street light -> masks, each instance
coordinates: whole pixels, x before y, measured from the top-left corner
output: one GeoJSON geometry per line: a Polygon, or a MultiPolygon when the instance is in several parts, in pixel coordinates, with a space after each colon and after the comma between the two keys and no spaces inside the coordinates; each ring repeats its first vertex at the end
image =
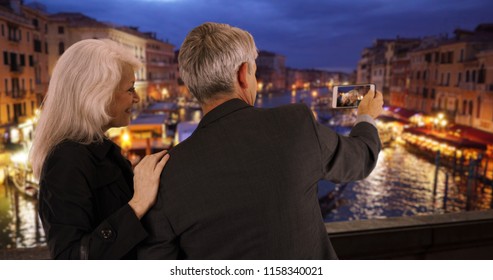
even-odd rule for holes
{"type": "Polygon", "coordinates": [[[130,132],[126,130],[121,134],[121,144],[123,152],[126,157],[128,155],[128,151],[131,147],[132,146],[130,132]]]}
{"type": "Polygon", "coordinates": [[[446,122],[448,121],[444,119],[442,120],[441,120],[440,124],[442,128],[445,128],[448,122],[446,122]]]}
{"type": "Polygon", "coordinates": [[[167,88],[163,88],[161,91],[163,101],[164,100],[166,99],[169,98],[169,92],[167,88]]]}
{"type": "Polygon", "coordinates": [[[261,92],[263,88],[263,86],[264,86],[262,82],[260,82],[257,84],[258,90],[258,92],[261,92]]]}

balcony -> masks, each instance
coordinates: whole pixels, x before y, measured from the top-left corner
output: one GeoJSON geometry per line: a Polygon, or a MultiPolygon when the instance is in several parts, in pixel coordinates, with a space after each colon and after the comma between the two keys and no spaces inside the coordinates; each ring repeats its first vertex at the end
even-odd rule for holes
{"type": "Polygon", "coordinates": [[[478,84],[477,86],[476,84],[476,88],[478,91],[485,92],[493,92],[493,84],[478,84]]]}
{"type": "Polygon", "coordinates": [[[27,91],[25,90],[13,90],[11,91],[7,91],[7,96],[11,96],[14,99],[23,99],[26,95],[27,91]]]}
{"type": "Polygon", "coordinates": [[[10,67],[10,72],[20,74],[22,74],[24,69],[24,66],[21,66],[17,64],[11,64],[10,67]]]}
{"type": "Polygon", "coordinates": [[[471,126],[472,124],[472,119],[471,115],[469,115],[457,114],[455,118],[455,122],[458,124],[466,125],[471,126]]]}
{"type": "Polygon", "coordinates": [[[459,87],[462,89],[467,90],[476,90],[478,89],[478,85],[477,85],[473,83],[461,83],[459,87]]]}
{"type": "Polygon", "coordinates": [[[8,39],[9,42],[15,43],[19,43],[21,41],[20,38],[9,36],[8,39]]]}

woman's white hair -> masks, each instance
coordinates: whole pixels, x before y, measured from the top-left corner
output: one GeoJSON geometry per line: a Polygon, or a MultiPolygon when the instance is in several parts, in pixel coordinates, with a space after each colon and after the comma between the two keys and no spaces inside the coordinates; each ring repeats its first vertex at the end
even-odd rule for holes
{"type": "Polygon", "coordinates": [[[131,66],[135,70],[141,66],[140,62],[122,46],[115,42],[108,39],[99,40],[93,39],[80,41],[69,47],[59,59],[53,71],[48,90],[41,108],[41,113],[34,134],[34,139],[29,156],[35,177],[39,178],[45,160],[55,146],[65,140],[70,140],[85,144],[104,141],[104,128],[110,121],[111,117],[108,113],[110,103],[112,102],[114,93],[121,81],[123,67],[131,66]]]}
{"type": "Polygon", "coordinates": [[[249,63],[248,68],[250,70],[258,54],[252,35],[246,31],[226,24],[215,23],[207,22],[195,28],[189,33],[181,46],[178,59],[179,63],[181,77],[190,91],[197,99],[201,104],[222,95],[234,92],[234,84],[239,67],[245,62],[249,63]]]}

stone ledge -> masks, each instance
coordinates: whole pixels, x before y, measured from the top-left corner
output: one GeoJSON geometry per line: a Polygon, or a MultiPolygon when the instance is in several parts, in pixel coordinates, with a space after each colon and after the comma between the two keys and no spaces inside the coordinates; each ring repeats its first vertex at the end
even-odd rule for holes
{"type": "Polygon", "coordinates": [[[50,259],[48,248],[45,246],[40,247],[29,248],[9,249],[0,249],[0,260],[45,260],[50,259]]]}
{"type": "MultiPolygon", "coordinates": [[[[419,216],[366,220],[326,223],[326,228],[336,251],[340,259],[489,259],[493,259],[493,210],[488,210],[423,216],[419,216]]],[[[47,247],[37,247],[33,248],[11,249],[0,249],[0,259],[21,260],[41,260],[50,259],[47,247]]]]}
{"type": "Polygon", "coordinates": [[[340,259],[493,259],[493,210],[487,210],[424,216],[418,216],[356,221],[326,223],[326,228],[335,249],[340,259]]]}

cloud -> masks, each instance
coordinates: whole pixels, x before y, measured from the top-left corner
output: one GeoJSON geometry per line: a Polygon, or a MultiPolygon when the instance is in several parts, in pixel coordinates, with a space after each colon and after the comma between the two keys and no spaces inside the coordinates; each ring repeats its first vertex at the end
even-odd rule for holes
{"type": "Polygon", "coordinates": [[[255,37],[258,48],[280,53],[286,56],[288,65],[295,67],[355,68],[363,48],[371,45],[376,38],[414,37],[450,33],[456,28],[473,29],[479,23],[491,21],[491,10],[493,10],[493,1],[479,0],[450,0],[446,1],[432,0],[397,1],[391,0],[328,0],[246,0],[238,1],[216,0],[105,0],[103,5],[101,0],[70,1],[52,0],[41,0],[51,12],[64,11],[78,11],[99,20],[125,25],[139,26],[140,30],[156,32],[159,38],[170,41],[178,48],[188,32],[196,26],[206,21],[224,22],[248,30],[255,37]]]}

